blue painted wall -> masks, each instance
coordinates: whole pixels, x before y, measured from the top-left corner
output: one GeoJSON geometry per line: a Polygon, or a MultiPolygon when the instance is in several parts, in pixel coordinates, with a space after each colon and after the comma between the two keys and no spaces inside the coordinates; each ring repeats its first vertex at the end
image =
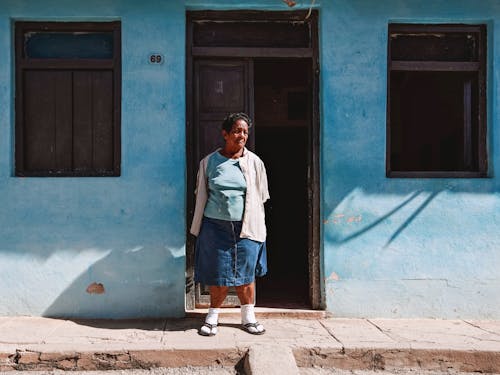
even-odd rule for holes
{"type": "MultiPolygon", "coordinates": [[[[185,60],[184,17],[186,9],[289,9],[281,0],[230,1],[222,0],[157,1],[153,0],[53,0],[39,1],[0,0],[0,47],[3,52],[0,69],[0,315],[38,315],[118,318],[127,317],[183,316],[184,312],[185,254],[185,60]],[[122,177],[116,178],[13,178],[14,126],[14,99],[12,21],[17,20],[122,20],[122,177]],[[149,52],[163,52],[166,64],[157,67],[146,62],[149,52]],[[103,283],[105,294],[87,294],[86,287],[94,282],[103,283]]],[[[499,57],[493,45],[500,39],[497,23],[500,19],[500,3],[496,0],[423,0],[417,1],[326,0],[315,2],[320,11],[321,115],[322,267],[326,307],[337,316],[432,317],[500,318],[500,197],[499,166],[498,73],[499,57]],[[489,42],[488,111],[488,135],[491,179],[386,179],[385,174],[386,69],[387,23],[392,22],[487,22],[489,42]]],[[[310,0],[298,0],[295,9],[308,7],[310,0]]]]}
{"type": "Polygon", "coordinates": [[[184,312],[185,266],[185,153],[185,79],[184,4],[176,1],[20,1],[0,1],[0,45],[3,52],[0,67],[0,188],[1,203],[0,234],[0,315],[37,315],[115,318],[147,316],[182,316],[184,312]],[[122,176],[117,178],[13,178],[13,149],[14,139],[12,21],[17,19],[54,20],[122,20],[122,176]],[[157,66],[147,64],[150,52],[162,52],[165,57],[165,64],[157,66]],[[94,282],[103,283],[105,294],[87,294],[86,287],[94,282]]]}
{"type": "Polygon", "coordinates": [[[321,11],[322,105],[322,144],[323,250],[326,300],[328,309],[338,316],[425,317],[459,317],[500,318],[500,231],[499,157],[498,82],[499,58],[496,46],[500,40],[497,24],[500,19],[500,3],[496,1],[414,1],[392,0],[378,2],[355,0],[335,0],[324,4],[321,11]],[[391,22],[487,23],[489,37],[488,108],[488,136],[491,179],[385,179],[386,76],[387,24],[391,22]]]}

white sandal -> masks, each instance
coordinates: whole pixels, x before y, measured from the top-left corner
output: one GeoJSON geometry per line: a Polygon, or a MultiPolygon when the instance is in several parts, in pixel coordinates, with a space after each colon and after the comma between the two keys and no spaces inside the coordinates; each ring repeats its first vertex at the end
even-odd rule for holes
{"type": "Polygon", "coordinates": [[[263,325],[258,322],[254,322],[256,323],[252,323],[242,324],[242,328],[247,332],[254,335],[261,335],[265,333],[266,331],[263,325]]]}
{"type": "Polygon", "coordinates": [[[199,330],[198,333],[203,336],[212,336],[216,335],[217,331],[217,324],[212,324],[205,322],[199,330]]]}

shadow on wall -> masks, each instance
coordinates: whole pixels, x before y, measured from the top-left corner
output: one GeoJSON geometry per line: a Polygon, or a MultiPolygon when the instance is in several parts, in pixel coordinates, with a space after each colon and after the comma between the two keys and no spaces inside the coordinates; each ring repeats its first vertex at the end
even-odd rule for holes
{"type": "Polygon", "coordinates": [[[84,271],[58,296],[44,312],[42,316],[53,317],[108,318],[118,318],[179,317],[184,315],[184,294],[185,284],[184,274],[185,262],[184,247],[173,250],[151,246],[140,246],[127,250],[112,250],[84,271]]]}
{"type": "Polygon", "coordinates": [[[10,302],[0,306],[0,315],[26,315],[60,317],[112,318],[182,316],[184,312],[185,270],[185,228],[183,207],[178,201],[177,188],[160,185],[158,189],[126,184],[120,189],[103,186],[102,180],[90,187],[86,186],[87,180],[69,181],[69,187],[54,180],[42,180],[39,188],[22,199],[22,193],[31,189],[32,180],[16,180],[16,184],[25,184],[18,196],[11,197],[11,204],[3,208],[11,214],[0,219],[0,299],[10,302]]]}
{"type": "MultiPolygon", "coordinates": [[[[424,194],[421,190],[413,193],[396,206],[372,221],[372,222],[344,236],[333,237],[335,243],[344,243],[362,235],[379,225],[385,221],[390,220],[392,216],[396,214],[420,196],[424,194]]],[[[412,209],[408,216],[399,223],[397,228],[388,239],[384,247],[385,248],[389,246],[411,223],[430,203],[440,192],[435,191],[428,194],[423,201],[418,203],[416,207],[412,209]]],[[[362,221],[362,215],[348,216],[347,218],[345,214],[334,213],[331,220],[333,224],[337,224],[343,221],[347,223],[356,223],[362,221]]],[[[326,220],[324,224],[328,224],[330,220],[326,220]]]]}
{"type": "MultiPolygon", "coordinates": [[[[333,176],[343,176],[343,178],[324,180],[324,211],[323,224],[324,246],[323,258],[325,281],[329,293],[346,285],[376,281],[394,283],[403,280],[468,280],[498,279],[500,237],[496,235],[500,222],[500,206],[499,181],[494,178],[445,179],[441,178],[386,178],[383,174],[383,165],[373,165],[372,159],[367,156],[358,160],[365,168],[353,167],[353,163],[328,160],[333,176]]],[[[360,302],[352,294],[345,300],[360,302]]]]}
{"type": "MultiPolygon", "coordinates": [[[[343,177],[329,183],[325,181],[324,198],[324,211],[326,215],[323,222],[325,229],[325,240],[333,245],[343,245],[353,240],[358,240],[365,235],[379,231],[379,235],[384,237],[383,244],[378,242],[377,247],[386,248],[393,244],[420,217],[426,217],[427,221],[445,229],[452,223],[459,225],[480,227],[484,224],[488,225],[500,219],[500,212],[498,212],[500,182],[493,178],[440,179],[410,178],[388,178],[379,175],[373,165],[367,165],[366,168],[359,169],[350,165],[338,165],[330,175],[343,177]],[[467,221],[463,218],[468,215],[467,221]]],[[[420,235],[424,234],[429,225],[424,225],[420,235]]],[[[418,229],[412,228],[410,232],[419,233],[418,229]]]]}

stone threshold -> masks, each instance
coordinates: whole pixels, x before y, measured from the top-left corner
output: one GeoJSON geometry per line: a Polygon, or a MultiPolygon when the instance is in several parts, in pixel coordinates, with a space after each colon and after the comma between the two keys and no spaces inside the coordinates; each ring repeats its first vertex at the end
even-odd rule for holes
{"type": "MultiPolygon", "coordinates": [[[[279,318],[290,319],[324,319],[332,317],[331,313],[323,310],[297,309],[276,308],[260,307],[255,308],[256,317],[262,319],[275,319],[279,318]]],[[[219,314],[224,317],[235,318],[240,318],[240,307],[231,307],[229,308],[222,308],[219,314]]],[[[207,308],[197,308],[192,310],[186,310],[186,318],[204,318],[207,313],[207,308]]]]}

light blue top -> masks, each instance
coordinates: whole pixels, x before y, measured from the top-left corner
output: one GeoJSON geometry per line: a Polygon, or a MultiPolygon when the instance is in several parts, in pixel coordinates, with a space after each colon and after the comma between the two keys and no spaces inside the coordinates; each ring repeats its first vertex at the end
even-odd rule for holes
{"type": "Polygon", "coordinates": [[[238,159],[230,159],[223,156],[218,152],[215,152],[208,161],[206,173],[208,182],[208,199],[204,211],[204,215],[210,218],[231,221],[242,221],[245,203],[245,197],[247,185],[243,174],[240,167],[238,159]]]}

